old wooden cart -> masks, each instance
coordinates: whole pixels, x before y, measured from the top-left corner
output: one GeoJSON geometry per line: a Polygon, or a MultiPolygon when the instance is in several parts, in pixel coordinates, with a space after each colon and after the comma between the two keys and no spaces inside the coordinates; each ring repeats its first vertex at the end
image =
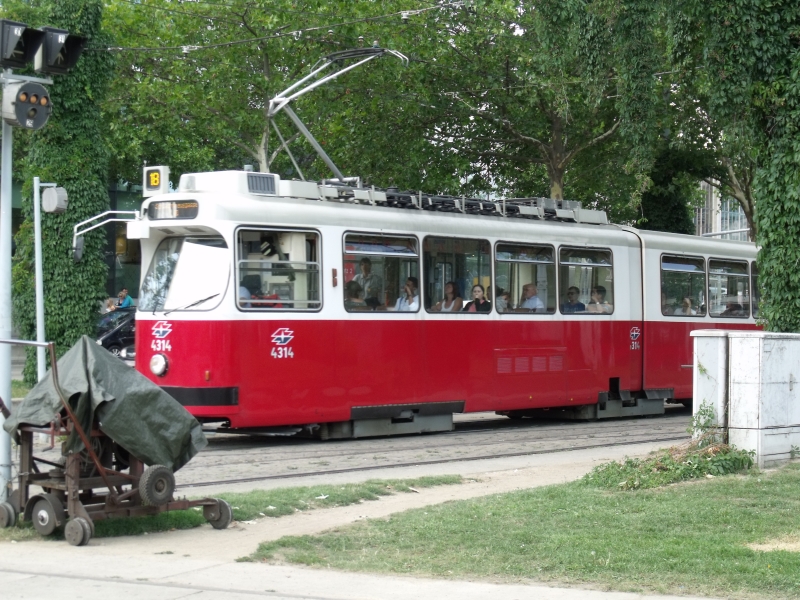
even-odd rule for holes
{"type": "MultiPolygon", "coordinates": [[[[0,340],[5,343],[44,347],[49,350],[50,376],[64,408],[48,427],[20,426],[17,430],[19,446],[19,467],[16,487],[0,505],[0,527],[12,527],[18,518],[30,521],[41,535],[50,535],[63,525],[66,541],[75,546],[85,545],[94,534],[94,522],[104,519],[151,515],[169,511],[201,507],[205,518],[216,529],[226,529],[232,520],[232,508],[225,500],[212,498],[190,500],[174,498],[175,480],[172,470],[162,465],[146,466],[104,433],[95,421],[90,431],[84,430],[60,387],[53,343],[40,343],[15,340],[0,340]],[[74,432],[80,437],[85,450],[69,454],[60,461],[47,460],[34,454],[34,433],[46,434],[54,445],[56,439],[74,432]],[[42,493],[30,493],[33,486],[41,487],[42,493]]],[[[10,413],[0,397],[0,409],[6,419],[10,413]]]]}

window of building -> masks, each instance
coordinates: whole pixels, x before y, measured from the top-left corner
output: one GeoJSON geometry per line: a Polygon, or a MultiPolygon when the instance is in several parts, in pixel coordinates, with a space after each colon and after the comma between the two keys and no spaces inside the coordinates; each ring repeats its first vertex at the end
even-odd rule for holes
{"type": "Polygon", "coordinates": [[[757,262],[753,261],[751,264],[752,292],[752,313],[754,318],[758,318],[759,314],[760,292],[758,284],[758,271],[757,262]]]}
{"type": "Polygon", "coordinates": [[[483,313],[491,311],[491,299],[493,295],[490,285],[491,277],[491,253],[489,241],[484,240],[435,237],[426,237],[424,241],[425,303],[426,309],[431,312],[444,313],[460,311],[483,313]],[[461,301],[450,302],[451,296],[461,301]],[[449,296],[444,295],[450,290],[455,292],[449,296]],[[477,303],[472,301],[477,298],[477,303]]]}
{"type": "Polygon", "coordinates": [[[139,310],[150,312],[180,310],[210,310],[219,304],[226,291],[230,275],[230,252],[224,239],[220,236],[173,237],[162,240],[155,252],[151,263],[142,283],[139,300],[139,310]]]}
{"type": "Polygon", "coordinates": [[[344,307],[349,312],[380,310],[394,310],[404,312],[417,312],[420,306],[418,273],[419,269],[418,239],[410,236],[390,236],[350,233],[344,237],[344,307]]]}
{"type": "Polygon", "coordinates": [[[614,302],[612,253],[610,249],[561,248],[559,257],[560,269],[560,291],[559,296],[562,312],[581,314],[613,314],[614,302]]]}
{"type": "Polygon", "coordinates": [[[237,233],[237,282],[238,286],[237,305],[242,310],[317,310],[321,308],[319,249],[319,234],[315,232],[286,230],[240,229],[237,233]]]}
{"type": "Polygon", "coordinates": [[[494,299],[496,310],[501,313],[528,313],[551,314],[555,313],[558,298],[557,294],[554,249],[550,246],[541,246],[501,243],[496,246],[495,257],[495,282],[494,299]]]}
{"type": "Polygon", "coordinates": [[[709,259],[709,312],[711,317],[736,318],[749,318],[750,310],[749,275],[747,262],[739,262],[709,259]]]}
{"type": "Polygon", "coordinates": [[[672,256],[663,255],[661,261],[661,313],[666,316],[694,316],[701,317],[706,314],[705,292],[706,276],[704,259],[700,257],[672,256]]]}

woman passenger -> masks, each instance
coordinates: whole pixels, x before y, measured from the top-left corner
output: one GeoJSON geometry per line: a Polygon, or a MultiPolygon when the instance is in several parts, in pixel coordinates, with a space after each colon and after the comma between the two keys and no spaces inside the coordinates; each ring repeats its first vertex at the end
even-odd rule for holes
{"type": "Polygon", "coordinates": [[[399,311],[412,312],[416,312],[419,308],[418,281],[417,277],[408,277],[405,285],[403,294],[397,300],[394,310],[399,311]]]}
{"type": "Polygon", "coordinates": [[[491,302],[485,298],[485,291],[482,285],[477,284],[473,286],[472,291],[473,300],[465,305],[461,312],[491,312],[491,302]]]}
{"type": "Polygon", "coordinates": [[[444,287],[444,298],[430,310],[438,312],[458,312],[462,310],[463,304],[462,298],[458,296],[456,283],[451,281],[446,283],[444,287]]]}

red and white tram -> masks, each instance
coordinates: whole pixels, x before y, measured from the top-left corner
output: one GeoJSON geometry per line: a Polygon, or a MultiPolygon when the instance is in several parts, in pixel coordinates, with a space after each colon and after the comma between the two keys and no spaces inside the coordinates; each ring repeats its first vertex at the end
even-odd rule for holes
{"type": "Polygon", "coordinates": [[[141,239],[143,273],[137,317],[136,368],[168,391],[200,420],[227,423],[232,429],[316,430],[324,437],[353,437],[451,429],[453,412],[494,411],[515,416],[566,406],[583,419],[663,413],[665,400],[690,401],[692,394],[692,347],[689,331],[702,328],[756,328],[756,250],[753,244],[643,231],[607,223],[604,213],[581,209],[577,203],[536,200],[481,201],[286,180],[272,174],[232,171],[183,175],[177,193],[152,197],[143,204],[141,217],[128,223],[128,237],[141,239]],[[479,284],[490,302],[477,311],[460,310],[444,291],[454,291],[465,307],[479,284]]]}

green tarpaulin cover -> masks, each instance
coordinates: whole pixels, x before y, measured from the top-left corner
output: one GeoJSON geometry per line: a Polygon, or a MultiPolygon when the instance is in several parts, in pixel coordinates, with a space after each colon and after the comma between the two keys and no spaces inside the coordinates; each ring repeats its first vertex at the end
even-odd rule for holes
{"type": "MultiPolygon", "coordinates": [[[[128,452],[148,465],[160,464],[176,471],[207,445],[200,423],[175,400],[158,386],[98,345],[90,338],[84,335],[57,363],[60,386],[85,431],[90,431],[92,422],[96,418],[100,430],[128,452]]],[[[47,377],[32,389],[4,425],[6,432],[13,433],[19,425],[48,426],[63,407],[48,372],[47,377]]],[[[67,441],[67,451],[80,451],[84,447],[79,437],[74,432],[67,441]]]]}

